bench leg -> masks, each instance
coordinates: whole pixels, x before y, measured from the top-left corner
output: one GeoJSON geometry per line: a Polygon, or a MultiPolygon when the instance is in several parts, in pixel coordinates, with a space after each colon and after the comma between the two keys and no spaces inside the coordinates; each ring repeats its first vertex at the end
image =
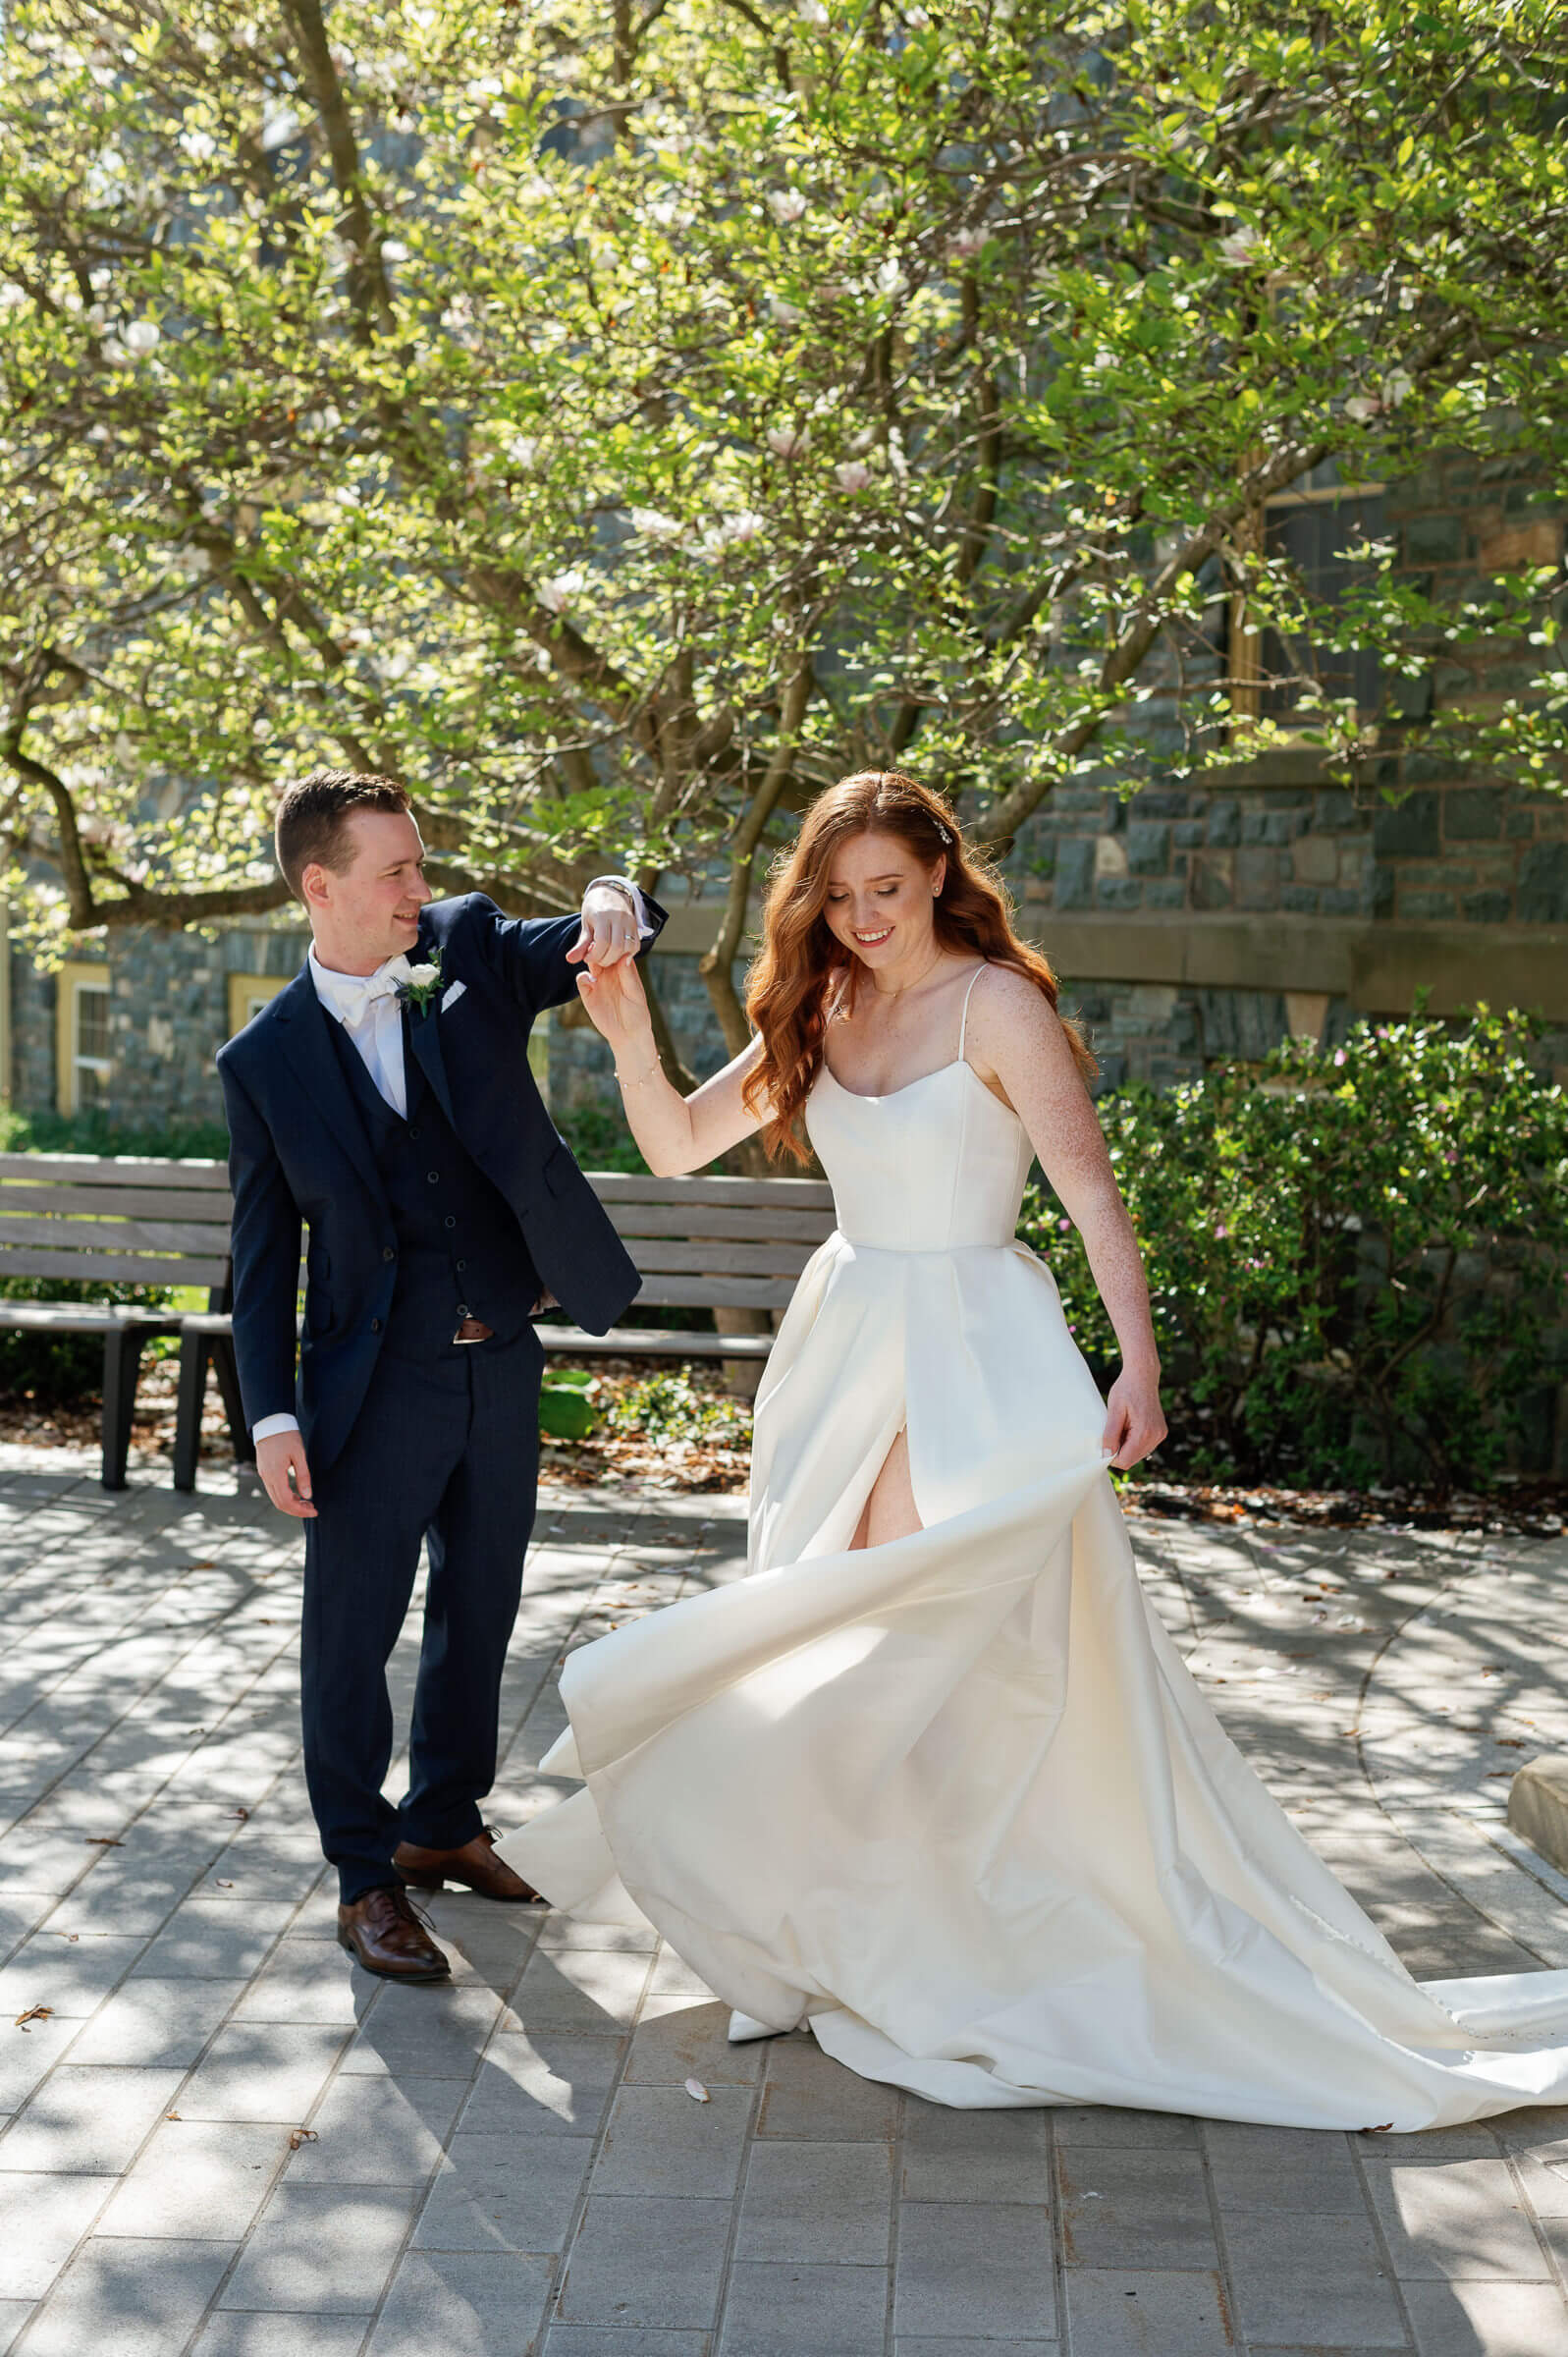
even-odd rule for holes
{"type": "Polygon", "coordinates": [[[102,1428],[102,1487],[112,1492],[126,1489],[127,1468],[138,1372],[145,1335],[135,1327],[128,1327],[105,1336],[102,1428]]]}
{"type": "Polygon", "coordinates": [[[203,1335],[184,1334],[181,1341],[173,1481],[177,1491],[194,1491],[199,1448],[201,1414],[204,1400],[210,1341],[203,1335]]]}
{"type": "Polygon", "coordinates": [[[235,1348],[232,1339],[218,1335],[212,1342],[213,1363],[230,1430],[237,1464],[255,1464],[255,1452],[242,1398],[235,1348]]]}

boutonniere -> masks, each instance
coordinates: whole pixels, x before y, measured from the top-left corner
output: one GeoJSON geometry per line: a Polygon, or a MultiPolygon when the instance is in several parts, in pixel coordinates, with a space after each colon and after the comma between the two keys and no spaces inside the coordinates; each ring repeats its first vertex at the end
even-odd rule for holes
{"type": "Polygon", "coordinates": [[[426,1015],[444,985],[438,949],[430,960],[410,965],[406,981],[398,984],[398,998],[422,1015],[426,1015]]]}

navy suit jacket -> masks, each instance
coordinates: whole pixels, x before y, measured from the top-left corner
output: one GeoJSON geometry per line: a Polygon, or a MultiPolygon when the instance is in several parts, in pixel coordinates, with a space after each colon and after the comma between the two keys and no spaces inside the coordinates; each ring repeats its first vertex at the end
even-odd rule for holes
{"type": "MultiPolygon", "coordinates": [[[[337,1058],[308,966],[221,1050],[218,1059],[231,1137],[235,1342],[244,1412],[251,1425],[274,1413],[297,1413],[314,1472],[322,1472],[340,1452],[365,1396],[390,1313],[396,1271],[391,1214],[368,1134],[337,1058]],[[305,1331],[296,1349],[301,1222],[309,1228],[305,1331]]],[[[566,956],[580,935],[580,918],[514,921],[478,893],[426,905],[411,964],[440,956],[443,993],[460,980],[465,990],[445,1012],[411,1015],[409,1037],[421,1070],[466,1149],[514,1213],[540,1279],[582,1328],[602,1334],[621,1316],[641,1286],[634,1267],[568,1148],[554,1128],[526,1063],[525,1040],[535,1014],[575,998],[577,968],[566,956]]],[[[665,913],[644,897],[656,931],[665,913]]]]}

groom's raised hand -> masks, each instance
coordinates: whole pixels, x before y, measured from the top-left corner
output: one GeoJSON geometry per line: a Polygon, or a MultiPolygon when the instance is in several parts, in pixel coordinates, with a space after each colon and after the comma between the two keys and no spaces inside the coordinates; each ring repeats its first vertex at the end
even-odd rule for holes
{"type": "Polygon", "coordinates": [[[256,1442],[256,1468],[272,1504],[280,1510],[297,1518],[315,1518],[318,1512],[312,1502],[312,1481],[298,1430],[274,1433],[256,1442]]]}
{"type": "Polygon", "coordinates": [[[580,937],[567,954],[568,963],[587,963],[592,970],[610,967],[635,956],[641,942],[637,910],[631,895],[619,885],[601,883],[590,886],[582,902],[580,937]]]}

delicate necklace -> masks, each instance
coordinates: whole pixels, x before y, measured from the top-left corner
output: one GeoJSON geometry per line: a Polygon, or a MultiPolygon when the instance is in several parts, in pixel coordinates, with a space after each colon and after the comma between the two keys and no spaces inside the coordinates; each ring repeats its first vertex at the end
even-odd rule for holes
{"type": "Polygon", "coordinates": [[[895,1000],[926,979],[943,958],[942,948],[938,944],[927,966],[908,982],[891,989],[879,988],[873,980],[874,994],[886,1000],[895,1000]]]}

